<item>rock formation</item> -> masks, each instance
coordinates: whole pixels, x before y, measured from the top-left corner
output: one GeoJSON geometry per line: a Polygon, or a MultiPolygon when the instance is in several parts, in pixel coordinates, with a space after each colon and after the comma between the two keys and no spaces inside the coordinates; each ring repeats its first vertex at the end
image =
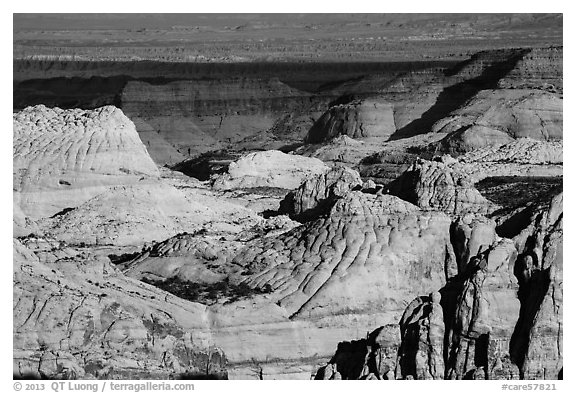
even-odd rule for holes
{"type": "Polygon", "coordinates": [[[295,190],[290,192],[281,203],[281,210],[296,216],[302,216],[306,214],[310,217],[329,210],[338,199],[344,196],[351,190],[362,186],[363,184],[359,174],[353,170],[343,166],[338,166],[328,171],[307,179],[295,190]]]}
{"type": "Polygon", "coordinates": [[[396,131],[394,120],[393,108],[391,104],[368,99],[361,101],[356,101],[331,107],[311,128],[306,137],[307,143],[317,143],[327,141],[339,135],[345,135],[351,138],[356,139],[371,137],[377,137],[386,139],[396,131]]]}
{"type": "Polygon", "coordinates": [[[286,154],[279,151],[268,151],[251,153],[242,157],[229,165],[227,173],[215,177],[213,184],[214,189],[225,190],[245,188],[267,187],[287,189],[288,190],[297,188],[306,177],[326,172],[328,168],[323,162],[318,159],[286,154]]]}
{"type": "Polygon", "coordinates": [[[404,313],[400,322],[401,340],[402,344],[398,351],[398,357],[395,377],[399,379],[410,376],[416,379],[424,380],[431,379],[444,379],[443,349],[444,329],[443,311],[440,304],[441,296],[438,292],[434,292],[426,299],[418,298],[411,302],[404,313]]]}
{"type": "Polygon", "coordinates": [[[464,106],[438,122],[432,127],[432,132],[439,132],[449,134],[446,138],[439,142],[438,147],[444,151],[460,153],[491,145],[508,143],[513,138],[529,137],[533,139],[544,140],[555,140],[562,139],[562,98],[552,93],[538,90],[516,89],[500,89],[496,90],[484,90],[480,92],[464,106]]]}
{"type": "Polygon", "coordinates": [[[66,208],[77,206],[112,186],[137,183],[142,178],[157,178],[159,174],[157,167],[148,155],[145,147],[140,140],[133,124],[119,109],[109,106],[91,111],[51,109],[40,105],[13,114],[14,133],[13,152],[15,202],[25,214],[33,218],[50,216],[66,208]]]}
{"type": "Polygon", "coordinates": [[[431,209],[443,211],[449,214],[462,214],[468,212],[480,212],[485,214],[495,209],[492,203],[487,200],[474,188],[473,183],[466,174],[460,171],[452,164],[457,161],[448,157],[443,157],[444,162],[419,160],[415,163],[402,175],[388,186],[389,192],[424,209],[431,209]]]}
{"type": "Polygon", "coordinates": [[[518,296],[521,304],[520,314],[512,340],[510,350],[512,357],[520,369],[521,377],[527,379],[558,379],[562,371],[563,343],[563,215],[563,195],[559,194],[549,202],[531,207],[529,225],[513,239],[520,255],[514,267],[519,286],[518,296]]]}
{"type": "Polygon", "coordinates": [[[14,377],[21,378],[93,379],[186,378],[194,377],[215,378],[226,378],[226,357],[210,340],[209,330],[204,317],[205,306],[185,301],[141,282],[127,278],[111,265],[107,259],[84,255],[56,244],[45,243],[42,239],[29,239],[26,244],[14,239],[14,312],[13,317],[14,339],[14,377]],[[56,251],[62,255],[55,260],[49,257],[56,251]]]}
{"type": "MultiPolygon", "coordinates": [[[[241,140],[273,128],[278,120],[297,111],[307,113],[303,116],[310,125],[310,114],[314,114],[314,108],[318,103],[311,102],[309,93],[292,88],[276,79],[263,79],[239,77],[235,79],[209,79],[190,81],[183,80],[160,84],[155,84],[139,81],[132,81],[127,83],[121,94],[122,108],[135,121],[142,139],[149,149],[152,157],[159,164],[169,163],[175,164],[178,156],[193,157],[205,152],[229,147],[236,148],[241,140]]],[[[290,143],[291,137],[287,135],[285,141],[281,142],[278,147],[290,143]]],[[[297,141],[302,135],[296,135],[297,141]]],[[[263,148],[261,143],[257,148],[263,148]]]]}
{"type": "MultiPolygon", "coordinates": [[[[447,270],[447,284],[437,292],[414,299],[406,309],[400,323],[401,340],[396,341],[397,353],[396,361],[389,361],[395,368],[395,379],[551,379],[562,378],[562,193],[547,202],[543,201],[526,207],[530,216],[526,227],[511,239],[501,238],[496,233],[494,223],[479,216],[465,215],[452,225],[451,238],[456,260],[452,271],[447,270]]],[[[370,372],[378,379],[392,379],[392,374],[382,372],[367,360],[375,357],[381,349],[376,345],[364,343],[365,360],[346,353],[347,368],[366,369],[363,373],[346,375],[351,379],[358,379],[370,372]]],[[[341,347],[328,366],[341,368],[337,357],[341,347]]]]}
{"type": "Polygon", "coordinates": [[[417,207],[394,196],[369,194],[358,191],[352,191],[336,202],[327,216],[297,228],[278,237],[254,241],[234,257],[232,263],[242,267],[241,280],[251,286],[261,288],[268,284],[280,297],[279,303],[295,318],[306,318],[339,313],[344,310],[360,312],[369,309],[398,310],[408,294],[417,287],[423,290],[430,290],[436,285],[445,281],[445,266],[453,263],[453,255],[449,243],[450,219],[443,213],[422,211],[417,207]]]}
{"type": "Polygon", "coordinates": [[[560,45],[543,48],[534,48],[529,51],[518,61],[513,69],[503,78],[498,83],[498,88],[508,89],[512,88],[517,89],[522,89],[529,88],[562,93],[563,89],[563,49],[560,45]]]}
{"type": "MultiPolygon", "coordinates": [[[[33,107],[14,114],[14,376],[20,378],[213,378],[420,379],[561,379],[563,359],[562,69],[562,48],[523,48],[481,52],[464,61],[421,65],[326,65],[327,70],[343,70],[342,76],[322,75],[323,66],[262,64],[166,67],[166,72],[184,72],[189,80],[124,76],[113,81],[123,107],[135,123],[111,106],[90,110],[33,107]],[[267,74],[255,77],[258,69],[299,69],[280,80],[267,74]],[[253,72],[238,78],[225,75],[231,68],[253,72]],[[158,162],[180,163],[159,168],[147,152],[158,162]]],[[[145,73],[149,65],[138,63],[132,71],[145,73]]]]}
{"type": "Polygon", "coordinates": [[[14,202],[15,206],[14,227],[16,234],[23,235],[45,233],[70,244],[133,246],[152,241],[160,241],[182,232],[199,230],[207,224],[214,228],[224,221],[228,222],[232,218],[243,218],[248,227],[261,220],[254,212],[233,204],[215,200],[206,187],[186,178],[183,185],[172,179],[161,179],[159,171],[140,140],[132,122],[114,107],[105,107],[91,111],[50,109],[39,105],[14,114],[14,202]]]}

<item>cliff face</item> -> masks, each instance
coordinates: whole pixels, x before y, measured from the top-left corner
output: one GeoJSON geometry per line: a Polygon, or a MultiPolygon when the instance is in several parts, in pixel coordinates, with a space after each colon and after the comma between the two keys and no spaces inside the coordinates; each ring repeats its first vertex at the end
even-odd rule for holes
{"type": "Polygon", "coordinates": [[[536,48],[525,54],[507,76],[499,81],[498,88],[504,88],[539,89],[554,92],[563,93],[563,47],[550,47],[548,48],[536,48]]]}
{"type": "Polygon", "coordinates": [[[124,91],[123,106],[135,116],[133,124],[118,109],[76,110],[33,108],[14,114],[14,224],[19,238],[14,240],[14,368],[16,376],[77,378],[156,377],[309,378],[323,363],[317,379],[556,379],[562,372],[563,219],[561,186],[563,170],[562,100],[553,71],[546,71],[545,61],[558,62],[558,50],[550,51],[509,50],[481,53],[457,67],[388,73],[330,84],[309,94],[271,78],[212,78],[196,81],[130,82],[124,91]],[[297,152],[313,158],[276,151],[242,152],[242,147],[297,142],[309,127],[319,144],[300,147],[297,152]],[[168,162],[220,147],[236,149],[203,156],[208,161],[188,160],[178,169],[203,174],[203,182],[157,166],[148,154],[150,149],[158,162],[168,162]],[[362,174],[390,180],[385,185],[363,180],[354,169],[326,164],[362,165],[362,174]],[[457,154],[431,158],[445,148],[457,154]]]}
{"type": "Polygon", "coordinates": [[[558,95],[544,91],[533,89],[500,89],[482,91],[462,107],[432,126],[432,131],[449,135],[437,144],[438,149],[455,153],[460,153],[496,144],[502,144],[513,139],[527,137],[537,140],[557,140],[563,138],[563,100],[558,95]]]}
{"type": "Polygon", "coordinates": [[[531,223],[514,238],[519,255],[515,268],[515,273],[520,287],[518,293],[521,305],[520,314],[511,343],[511,354],[519,366],[522,377],[528,379],[558,378],[562,370],[563,339],[563,195],[559,194],[548,203],[537,205],[529,209],[531,223]]]}
{"type": "MultiPolygon", "coordinates": [[[[514,201],[506,201],[506,208],[499,208],[481,196],[472,184],[474,180],[498,174],[518,174],[547,169],[554,173],[554,162],[560,161],[558,143],[521,139],[504,146],[487,148],[462,156],[459,160],[445,156],[441,162],[419,162],[389,186],[391,191],[425,209],[444,210],[452,216],[449,232],[450,246],[455,259],[445,265],[446,284],[415,298],[406,308],[397,325],[385,325],[368,335],[366,339],[339,345],[334,357],[317,374],[317,378],[382,379],[561,379],[563,354],[562,343],[562,279],[563,197],[556,187],[514,206],[514,201]]],[[[532,192],[524,186],[523,192],[532,192]]]]}
{"type": "MultiPolygon", "coordinates": [[[[242,140],[273,128],[277,121],[285,115],[298,112],[298,117],[314,116],[315,108],[319,104],[311,94],[291,88],[276,79],[263,80],[243,78],[231,80],[213,80],[179,81],[158,85],[141,82],[128,82],[122,92],[121,100],[123,109],[136,123],[142,140],[147,146],[153,159],[158,163],[175,162],[181,157],[195,156],[206,151],[216,150],[232,146],[237,149],[242,147],[242,140]],[[166,144],[172,147],[166,149],[166,144]]],[[[284,135],[283,144],[290,143],[290,135],[284,135]]],[[[296,135],[296,140],[301,139],[302,135],[296,135]]]]}
{"type": "Polygon", "coordinates": [[[386,325],[371,333],[366,340],[341,344],[332,360],[317,373],[318,379],[334,379],[334,370],[338,370],[340,378],[353,379],[550,379],[562,378],[562,193],[547,202],[528,207],[531,223],[512,239],[503,239],[496,235],[494,224],[483,218],[466,217],[455,222],[451,229],[451,239],[458,267],[448,276],[448,282],[440,291],[414,299],[406,309],[399,324],[399,335],[387,333],[388,339],[381,340],[383,332],[394,332],[395,326],[386,325]]]}
{"type": "Polygon", "coordinates": [[[456,155],[482,147],[506,143],[515,138],[530,137],[536,139],[549,140],[562,139],[562,48],[554,48],[497,50],[477,53],[467,60],[447,70],[431,69],[400,74],[393,77],[377,79],[370,77],[355,83],[345,83],[334,90],[344,95],[311,127],[306,140],[312,143],[326,142],[339,135],[343,135],[367,141],[376,138],[381,143],[422,136],[432,133],[443,133],[442,141],[430,143],[429,153],[445,152],[456,155]],[[378,87],[363,95],[353,92],[368,82],[378,87]]]}

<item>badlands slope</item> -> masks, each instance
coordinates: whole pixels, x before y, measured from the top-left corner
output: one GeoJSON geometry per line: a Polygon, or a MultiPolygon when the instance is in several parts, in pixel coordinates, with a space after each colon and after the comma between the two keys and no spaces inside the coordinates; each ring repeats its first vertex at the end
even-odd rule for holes
{"type": "Polygon", "coordinates": [[[154,163],[132,122],[119,109],[109,106],[92,110],[31,107],[14,114],[14,375],[18,377],[67,378],[130,378],[397,379],[559,379],[563,371],[562,308],[563,162],[561,68],[555,67],[561,48],[480,53],[447,74],[442,70],[410,73],[385,81],[379,94],[351,99],[346,90],[367,80],[346,81],[330,89],[342,95],[308,131],[307,144],[290,154],[276,150],[236,152],[230,164],[200,181],[154,163]],[[482,183],[490,181],[499,198],[482,183]],[[518,190],[532,197],[516,199],[518,190]]]}

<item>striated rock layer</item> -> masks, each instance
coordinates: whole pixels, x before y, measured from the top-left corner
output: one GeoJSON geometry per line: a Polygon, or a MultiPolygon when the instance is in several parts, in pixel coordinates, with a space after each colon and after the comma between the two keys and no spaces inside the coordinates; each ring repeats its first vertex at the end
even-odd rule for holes
{"type": "Polygon", "coordinates": [[[423,211],[411,204],[389,195],[376,195],[352,191],[333,205],[328,216],[317,220],[274,238],[258,240],[249,245],[233,258],[233,263],[242,267],[242,273],[239,279],[252,287],[262,287],[269,285],[280,297],[279,304],[295,318],[310,318],[343,313],[382,309],[392,313],[402,307],[402,303],[415,288],[430,289],[445,280],[444,270],[453,263],[453,255],[449,246],[449,232],[450,220],[444,213],[423,211]]]}
{"type": "Polygon", "coordinates": [[[306,215],[314,217],[323,212],[330,209],[335,202],[340,198],[345,196],[351,190],[361,187],[363,183],[358,172],[343,166],[337,166],[328,171],[307,179],[295,190],[287,194],[281,204],[281,210],[289,214],[297,216],[302,216],[306,215]]]}
{"type": "Polygon", "coordinates": [[[13,374],[15,378],[112,379],[226,378],[226,357],[211,341],[205,312],[205,306],[185,301],[146,284],[127,278],[104,258],[89,257],[61,246],[30,240],[27,245],[14,239],[14,253],[13,374]],[[59,255],[58,260],[51,257],[56,251],[59,255]]]}
{"type": "Polygon", "coordinates": [[[505,143],[517,138],[528,137],[538,140],[562,140],[563,112],[563,99],[554,94],[538,90],[514,89],[501,89],[497,90],[484,90],[480,92],[464,106],[438,122],[432,127],[432,131],[450,134],[438,144],[442,150],[459,153],[469,151],[486,146],[505,143]]]}
{"type": "MultiPolygon", "coordinates": [[[[276,79],[238,78],[234,79],[210,79],[190,81],[181,80],[162,84],[154,84],[138,81],[128,82],[122,92],[121,98],[123,110],[135,121],[142,139],[150,151],[152,158],[159,164],[180,162],[182,157],[193,157],[205,152],[225,148],[238,148],[241,141],[278,126],[277,121],[291,115],[298,117],[290,120],[295,126],[295,135],[285,135],[282,141],[276,144],[277,148],[300,138],[303,131],[298,131],[296,124],[302,122],[308,126],[312,124],[310,118],[315,116],[316,106],[320,104],[309,93],[292,88],[276,79]]],[[[262,148],[263,139],[260,135],[258,148],[262,148]]]]}
{"type": "Polygon", "coordinates": [[[469,177],[455,166],[449,164],[456,161],[446,157],[447,163],[443,162],[420,160],[415,163],[401,176],[389,184],[388,188],[390,193],[419,206],[424,209],[433,209],[443,211],[449,214],[460,214],[468,212],[481,213],[485,214],[495,210],[495,206],[487,200],[473,187],[473,183],[469,177]]]}
{"type": "MultiPolygon", "coordinates": [[[[140,140],[133,123],[115,107],[105,107],[89,111],[52,109],[37,105],[14,114],[14,230],[17,235],[39,234],[44,233],[71,244],[132,246],[151,241],[161,241],[180,232],[199,230],[206,224],[216,227],[237,218],[242,218],[253,224],[261,219],[254,212],[232,203],[216,201],[210,191],[191,180],[183,183],[163,178],[140,140]]],[[[325,165],[316,160],[320,167],[325,165]]]]}
{"type": "Polygon", "coordinates": [[[449,274],[447,284],[436,292],[414,299],[406,309],[399,325],[401,338],[395,340],[396,334],[386,334],[393,339],[381,342],[375,339],[384,332],[394,332],[394,327],[386,325],[373,332],[366,340],[346,344],[348,351],[342,343],[332,360],[318,371],[316,378],[333,379],[336,369],[341,378],[356,379],[562,379],[562,230],[563,226],[562,193],[547,202],[543,201],[526,207],[529,218],[525,227],[511,239],[502,238],[497,235],[494,223],[480,216],[467,215],[457,220],[451,227],[451,239],[458,267],[449,274]],[[356,350],[350,350],[353,343],[356,350]]]}
{"type": "Polygon", "coordinates": [[[13,182],[15,202],[25,214],[35,218],[49,216],[69,207],[73,207],[104,191],[110,186],[136,183],[142,179],[159,177],[159,171],[140,140],[133,124],[119,109],[109,106],[90,111],[51,109],[41,106],[27,108],[13,115],[14,138],[13,143],[13,182]]]}

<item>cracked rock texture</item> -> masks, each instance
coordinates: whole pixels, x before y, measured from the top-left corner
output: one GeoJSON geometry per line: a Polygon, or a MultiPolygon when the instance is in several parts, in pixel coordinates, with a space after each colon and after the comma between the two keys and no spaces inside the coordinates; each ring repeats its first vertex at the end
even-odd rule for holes
{"type": "Polygon", "coordinates": [[[474,188],[472,180],[455,166],[450,164],[456,161],[446,156],[443,162],[422,160],[420,159],[398,178],[388,185],[389,193],[398,196],[405,200],[415,204],[424,209],[431,209],[443,211],[449,214],[460,214],[468,212],[481,213],[487,213],[495,209],[494,205],[486,199],[474,188]]]}
{"type": "Polygon", "coordinates": [[[209,377],[226,378],[226,357],[211,341],[205,314],[205,306],[185,301],[139,281],[127,278],[106,259],[87,256],[53,243],[30,240],[28,244],[14,239],[14,286],[13,313],[14,376],[23,378],[98,379],[117,379],[209,377]],[[60,258],[53,258],[54,253],[58,253],[60,258]]]}
{"type": "Polygon", "coordinates": [[[319,94],[303,92],[275,79],[215,79],[154,83],[129,81],[121,98],[137,127],[117,109],[64,110],[35,106],[14,114],[14,315],[14,376],[33,378],[185,378],[328,379],[558,379],[563,374],[563,236],[562,52],[562,48],[486,50],[457,65],[356,76],[317,86],[319,94]],[[158,162],[185,161],[178,172],[154,165],[147,148],[158,162]],[[235,147],[193,158],[200,151],[235,147]],[[296,148],[308,134],[308,144],[296,148]]]}
{"type": "Polygon", "coordinates": [[[332,360],[317,373],[317,379],[335,367],[350,380],[371,376],[376,379],[554,379],[562,378],[562,230],[563,226],[562,193],[550,199],[525,206],[529,218],[524,228],[511,238],[497,236],[495,222],[478,215],[464,215],[454,222],[450,231],[456,261],[451,270],[447,268],[447,284],[436,292],[416,298],[408,305],[400,322],[401,339],[394,341],[397,357],[388,361],[386,368],[379,367],[371,359],[377,358],[386,346],[377,345],[368,338],[353,352],[342,355],[340,346],[332,360]],[[341,366],[345,363],[339,357],[347,359],[346,370],[363,369],[361,373],[344,373],[341,366]],[[353,353],[363,352],[362,360],[353,353]],[[394,365],[396,374],[389,373],[394,365]]]}
{"type": "Polygon", "coordinates": [[[25,214],[33,218],[50,216],[66,208],[75,206],[106,190],[110,186],[136,183],[142,178],[156,178],[160,173],[139,138],[133,123],[117,108],[108,106],[93,110],[65,110],[38,105],[34,107],[29,107],[13,115],[13,153],[15,202],[25,214]]]}
{"type": "Polygon", "coordinates": [[[292,230],[278,237],[254,242],[245,248],[233,259],[233,263],[242,266],[245,282],[254,287],[262,287],[268,285],[281,296],[279,303],[295,318],[304,318],[348,312],[383,308],[390,312],[396,312],[403,307],[402,303],[416,287],[426,291],[445,281],[444,272],[446,264],[450,264],[454,257],[449,242],[450,219],[444,213],[422,211],[416,206],[390,195],[374,195],[352,190],[333,206],[328,216],[292,230]]]}
{"type": "Polygon", "coordinates": [[[361,101],[354,101],[350,103],[333,106],[321,116],[311,128],[306,137],[307,143],[318,143],[328,141],[333,138],[342,135],[355,139],[371,137],[378,137],[386,139],[396,131],[393,108],[392,104],[368,99],[361,101]]]}
{"type": "Polygon", "coordinates": [[[281,205],[282,210],[297,216],[306,214],[313,216],[328,209],[340,198],[346,195],[350,190],[361,187],[363,183],[358,172],[344,166],[337,166],[328,171],[307,179],[295,190],[288,193],[281,205]]]}

